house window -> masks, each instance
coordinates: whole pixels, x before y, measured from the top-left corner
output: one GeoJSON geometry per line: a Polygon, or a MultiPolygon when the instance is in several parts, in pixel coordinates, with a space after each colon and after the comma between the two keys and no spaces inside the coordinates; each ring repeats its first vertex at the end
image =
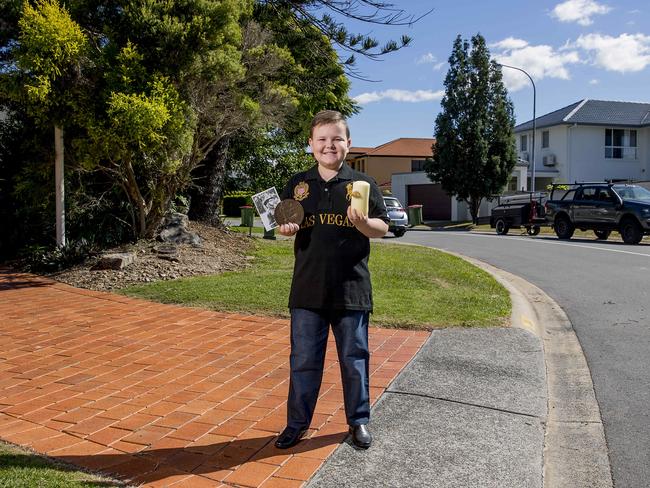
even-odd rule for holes
{"type": "Polygon", "coordinates": [[[637,160],[637,130],[615,129],[605,129],[605,158],[610,159],[618,159],[637,160]]]}
{"type": "Polygon", "coordinates": [[[425,168],[426,160],[412,160],[411,163],[411,171],[414,172],[418,172],[425,171],[425,168]]]}
{"type": "Polygon", "coordinates": [[[521,135],[520,138],[520,151],[527,151],[527,135],[521,135]]]}
{"type": "Polygon", "coordinates": [[[550,136],[550,135],[549,131],[543,131],[542,134],[542,148],[549,148],[550,136]]]}

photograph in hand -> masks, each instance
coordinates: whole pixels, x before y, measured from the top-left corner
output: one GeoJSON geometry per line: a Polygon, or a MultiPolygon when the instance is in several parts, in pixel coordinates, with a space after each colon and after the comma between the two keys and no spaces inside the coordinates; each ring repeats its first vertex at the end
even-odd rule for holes
{"type": "Polygon", "coordinates": [[[251,196],[256,209],[262,221],[262,223],[266,231],[269,231],[278,227],[279,225],[275,217],[275,212],[276,206],[281,202],[275,186],[251,196]]]}

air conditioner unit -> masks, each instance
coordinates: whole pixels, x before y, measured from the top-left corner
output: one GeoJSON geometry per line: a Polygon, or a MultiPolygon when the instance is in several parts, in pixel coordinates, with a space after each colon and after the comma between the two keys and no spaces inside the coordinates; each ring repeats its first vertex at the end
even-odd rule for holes
{"type": "Polygon", "coordinates": [[[557,162],[556,157],[556,156],[552,154],[548,154],[550,155],[543,156],[542,161],[544,166],[555,166],[557,162]]]}
{"type": "Polygon", "coordinates": [[[529,153],[527,152],[522,152],[520,155],[520,159],[524,160],[528,162],[530,161],[529,158],[529,153]]]}

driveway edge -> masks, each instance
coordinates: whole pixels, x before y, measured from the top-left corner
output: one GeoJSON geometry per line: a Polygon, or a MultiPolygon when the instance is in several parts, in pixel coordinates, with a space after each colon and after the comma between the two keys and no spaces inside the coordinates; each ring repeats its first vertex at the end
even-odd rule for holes
{"type": "Polygon", "coordinates": [[[548,416],[545,427],[544,452],[544,488],[572,487],[613,488],[611,469],[600,411],[596,398],[590,372],[581,346],[569,319],[557,303],[539,288],[520,277],[473,258],[457,255],[489,273],[510,292],[512,303],[511,326],[525,329],[539,337],[543,342],[548,394],[548,416]]]}

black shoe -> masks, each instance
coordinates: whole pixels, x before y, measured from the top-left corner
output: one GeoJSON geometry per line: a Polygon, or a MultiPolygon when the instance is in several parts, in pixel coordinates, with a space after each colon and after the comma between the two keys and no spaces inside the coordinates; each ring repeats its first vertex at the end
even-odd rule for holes
{"type": "Polygon", "coordinates": [[[362,449],[366,449],[370,447],[372,442],[372,436],[369,431],[367,425],[358,425],[356,426],[350,426],[349,431],[352,437],[352,441],[355,446],[362,449]]]}
{"type": "Polygon", "coordinates": [[[278,437],[275,442],[275,446],[280,449],[286,449],[291,447],[297,444],[307,431],[307,428],[298,429],[291,427],[286,427],[282,433],[278,437]]]}

